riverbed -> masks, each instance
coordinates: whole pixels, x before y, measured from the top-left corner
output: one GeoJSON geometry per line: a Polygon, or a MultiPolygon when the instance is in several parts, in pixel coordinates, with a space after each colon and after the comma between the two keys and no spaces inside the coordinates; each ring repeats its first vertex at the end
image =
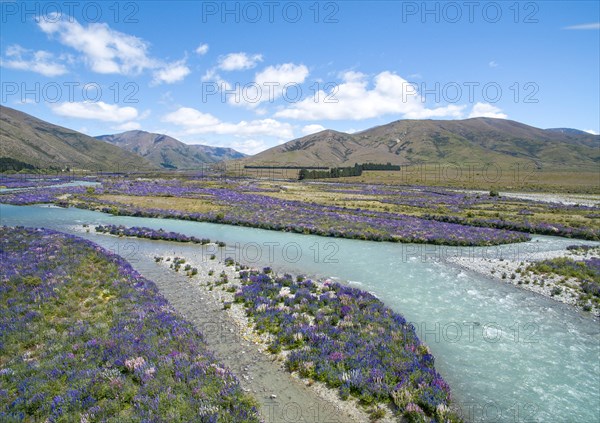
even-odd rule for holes
{"type": "MultiPolygon", "coordinates": [[[[226,242],[226,247],[215,251],[218,259],[228,257],[253,266],[271,266],[278,272],[303,273],[313,277],[334,278],[371,292],[414,324],[421,339],[429,345],[436,359],[436,367],[452,388],[454,398],[470,421],[599,421],[600,371],[600,330],[597,320],[572,308],[531,292],[453,267],[447,263],[447,256],[525,257],[537,252],[560,250],[571,244],[595,244],[571,239],[535,236],[531,242],[495,247],[446,247],[423,245],[384,243],[321,237],[199,222],[115,216],[86,210],[39,206],[20,206],[0,205],[0,223],[6,225],[41,226],[78,234],[120,254],[131,262],[147,260],[148,254],[171,256],[213,247],[110,237],[93,233],[94,224],[118,224],[159,228],[226,242]],[[80,233],[81,224],[92,224],[90,233],[80,233]]],[[[151,279],[159,273],[149,266],[144,275],[151,279]]]]}

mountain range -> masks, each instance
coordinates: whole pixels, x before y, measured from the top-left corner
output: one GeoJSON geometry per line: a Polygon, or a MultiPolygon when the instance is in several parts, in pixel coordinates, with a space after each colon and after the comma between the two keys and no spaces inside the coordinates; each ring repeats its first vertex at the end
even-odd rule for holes
{"type": "Polygon", "coordinates": [[[130,152],[136,153],[164,169],[192,169],[199,168],[204,164],[242,158],[246,155],[230,148],[215,147],[203,145],[186,144],[172,137],[165,135],[136,130],[124,132],[119,134],[98,136],[97,139],[113,144],[130,152]]]}
{"type": "Polygon", "coordinates": [[[569,128],[541,129],[510,120],[490,118],[476,118],[461,120],[400,120],[351,134],[332,130],[326,130],[287,142],[252,156],[247,156],[232,149],[199,145],[188,145],[169,136],[141,131],[131,131],[94,138],[73,130],[52,124],[11,108],[0,106],[0,163],[43,168],[57,167],[96,170],[123,170],[196,169],[204,164],[233,159],[240,164],[259,166],[347,166],[356,163],[388,163],[397,164],[434,163],[494,163],[498,165],[533,164],[540,169],[566,169],[598,171],[600,164],[600,136],[569,128]]]}
{"type": "Polygon", "coordinates": [[[357,163],[390,163],[394,164],[425,163],[467,163],[475,161],[500,164],[533,163],[539,168],[557,167],[570,168],[597,168],[600,163],[600,136],[577,130],[564,128],[544,130],[510,120],[491,118],[473,118],[464,120],[400,120],[352,134],[330,130],[326,130],[297,139],[269,149],[243,160],[246,165],[340,166],[345,166],[357,163]]]}

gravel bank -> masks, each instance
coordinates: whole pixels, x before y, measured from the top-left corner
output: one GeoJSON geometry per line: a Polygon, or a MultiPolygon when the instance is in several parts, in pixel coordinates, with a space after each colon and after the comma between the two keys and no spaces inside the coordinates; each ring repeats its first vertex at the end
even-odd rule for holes
{"type": "MultiPolygon", "coordinates": [[[[514,192],[507,192],[501,191],[500,194],[503,197],[552,203],[557,203],[567,205],[576,205],[576,204],[588,206],[600,206],[600,195],[572,194],[562,194],[558,193],[554,194],[548,193],[536,193],[514,192]]],[[[454,190],[452,191],[477,194],[488,194],[490,191],[474,190],[454,190]]]]}
{"type": "MultiPolygon", "coordinates": [[[[560,257],[566,257],[577,260],[598,256],[598,252],[574,253],[566,250],[558,251],[534,252],[528,254],[526,260],[518,260],[502,258],[462,257],[446,257],[447,262],[458,267],[504,283],[510,283],[520,288],[534,292],[552,299],[572,306],[583,312],[583,308],[577,301],[581,290],[579,280],[572,278],[566,279],[557,275],[538,275],[526,270],[529,265],[538,261],[560,257]],[[558,287],[562,290],[560,294],[553,293],[553,289],[558,287]]],[[[594,305],[589,313],[600,318],[600,308],[594,305]]]]}
{"type": "MultiPolygon", "coordinates": [[[[255,394],[261,403],[265,422],[284,422],[289,423],[304,422],[345,423],[370,421],[369,415],[358,405],[356,400],[341,400],[337,391],[326,387],[323,383],[302,379],[295,373],[290,374],[283,366],[286,350],[276,355],[266,351],[270,340],[268,334],[256,335],[242,305],[233,303],[234,293],[225,290],[234,285],[239,285],[239,273],[234,266],[227,266],[223,263],[199,254],[195,256],[178,257],[186,259],[178,273],[169,267],[175,256],[166,257],[156,265],[168,273],[171,280],[164,283],[154,280],[168,300],[202,331],[219,359],[231,368],[240,378],[245,389],[255,394]],[[198,270],[198,274],[191,277],[185,276],[185,263],[198,270]],[[226,276],[229,282],[218,286],[222,274],[226,276]],[[224,309],[224,303],[230,304],[230,308],[224,309]]],[[[378,421],[384,423],[396,421],[388,408],[384,418],[378,421]]]]}

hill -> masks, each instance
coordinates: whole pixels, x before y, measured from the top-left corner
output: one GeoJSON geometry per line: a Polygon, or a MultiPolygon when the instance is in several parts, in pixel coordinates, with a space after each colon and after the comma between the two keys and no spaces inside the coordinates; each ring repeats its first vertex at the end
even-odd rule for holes
{"type": "Polygon", "coordinates": [[[269,149],[241,161],[247,165],[345,166],[357,163],[386,163],[399,164],[432,163],[495,163],[502,166],[518,163],[534,164],[538,168],[585,168],[596,169],[600,163],[600,137],[576,130],[544,130],[509,120],[489,118],[474,118],[463,120],[401,120],[352,134],[328,130],[306,136],[269,149]]]}
{"type": "Polygon", "coordinates": [[[95,171],[148,170],[157,168],[144,158],[124,150],[111,144],[94,138],[76,131],[52,124],[11,108],[0,106],[0,158],[7,163],[23,163],[42,169],[54,168],[59,169],[81,169],[95,171]]]}
{"type": "Polygon", "coordinates": [[[141,131],[129,131],[118,134],[97,136],[97,139],[111,143],[126,150],[137,154],[165,169],[191,169],[198,168],[207,163],[212,163],[227,160],[243,158],[244,154],[230,148],[225,148],[202,145],[189,145],[169,136],[141,131]]]}

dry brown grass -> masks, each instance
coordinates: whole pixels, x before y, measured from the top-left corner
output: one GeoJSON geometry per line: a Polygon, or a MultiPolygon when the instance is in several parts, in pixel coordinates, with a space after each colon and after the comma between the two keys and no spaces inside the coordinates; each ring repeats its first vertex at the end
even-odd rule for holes
{"type": "Polygon", "coordinates": [[[96,196],[100,200],[112,201],[123,204],[127,204],[142,208],[150,208],[166,210],[178,210],[188,212],[192,212],[203,213],[223,210],[222,206],[215,204],[210,201],[210,197],[199,199],[195,199],[171,197],[158,197],[156,196],[148,197],[121,195],[115,195],[107,194],[96,196]]]}
{"type": "Polygon", "coordinates": [[[439,166],[393,172],[375,171],[365,171],[360,177],[340,178],[335,180],[336,182],[359,183],[370,183],[400,185],[412,185],[443,186],[456,188],[490,190],[490,189],[524,191],[557,192],[586,193],[600,194],[600,170],[569,171],[527,170],[518,171],[514,169],[490,169],[487,173],[480,171],[470,172],[466,169],[462,172],[450,166],[445,167],[439,166]]]}

